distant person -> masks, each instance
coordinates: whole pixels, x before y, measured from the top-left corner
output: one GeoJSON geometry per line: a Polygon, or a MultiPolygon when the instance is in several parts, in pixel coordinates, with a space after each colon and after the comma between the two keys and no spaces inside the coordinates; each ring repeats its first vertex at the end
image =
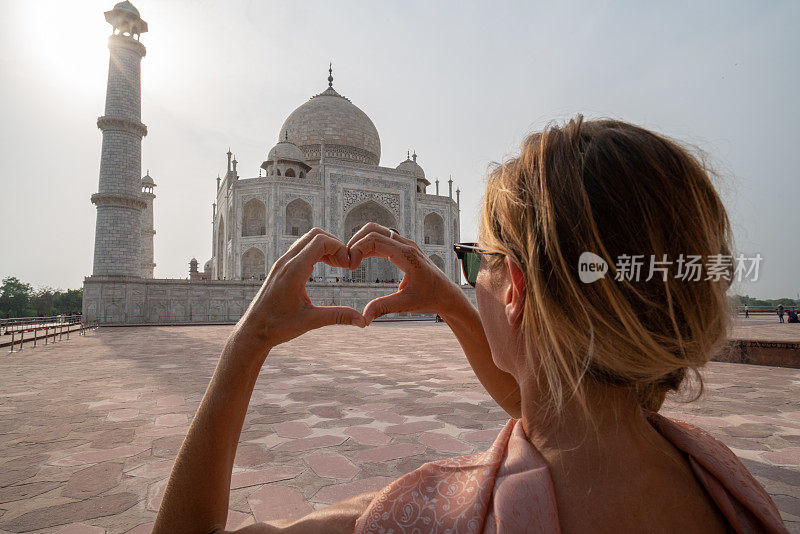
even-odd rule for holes
{"type": "MultiPolygon", "coordinates": [[[[315,511],[300,519],[245,526],[239,533],[313,532],[332,533],[593,532],[788,533],[771,497],[730,449],[707,433],[659,413],[668,393],[681,390],[685,377],[703,378],[699,371],[727,340],[730,312],[726,295],[731,283],[723,278],[620,283],[609,276],[585,285],[579,278],[577,259],[586,251],[602,251],[610,258],[632,251],[676,257],[688,250],[705,257],[731,255],[731,227],[725,208],[702,161],[673,140],[616,119],[583,121],[581,116],[565,125],[552,125],[524,140],[520,155],[494,168],[486,183],[477,242],[453,246],[469,284],[475,288],[476,310],[462,289],[438,268],[416,242],[374,222],[366,224],[346,243],[314,227],[283,255],[225,343],[216,368],[173,465],[152,532],[223,532],[227,519],[234,459],[254,387],[266,360],[295,358],[297,373],[321,371],[278,346],[316,328],[334,324],[366,327],[377,317],[400,312],[440,315],[451,329],[478,381],[510,417],[487,452],[429,462],[383,487],[315,511]],[[405,274],[396,292],[376,298],[361,311],[342,306],[320,307],[310,304],[302,282],[318,262],[353,271],[368,257],[386,257],[405,274]]],[[[265,497],[263,515],[273,517],[290,506],[265,497]]],[[[318,356],[320,364],[338,360],[335,347],[327,344],[318,356]]],[[[305,406],[324,400],[325,390],[319,387],[312,396],[296,398],[305,406]]],[[[399,346],[410,343],[383,329],[377,333],[399,346]]],[[[349,354],[358,334],[352,331],[339,347],[349,354]]],[[[448,382],[461,377],[442,369],[440,378],[448,382]]],[[[405,381],[421,380],[411,367],[405,381]]]]}
{"type": "Polygon", "coordinates": [[[750,306],[746,305],[744,307],[745,314],[745,318],[749,318],[749,307],[750,306]]]}
{"type": "Polygon", "coordinates": [[[779,322],[782,323],[784,323],[784,307],[781,305],[779,305],[777,309],[777,314],[779,318],[779,322]]]}
{"type": "Polygon", "coordinates": [[[788,318],[787,322],[790,323],[800,323],[800,319],[798,319],[798,316],[796,311],[790,310],[788,312],[788,318]]]}

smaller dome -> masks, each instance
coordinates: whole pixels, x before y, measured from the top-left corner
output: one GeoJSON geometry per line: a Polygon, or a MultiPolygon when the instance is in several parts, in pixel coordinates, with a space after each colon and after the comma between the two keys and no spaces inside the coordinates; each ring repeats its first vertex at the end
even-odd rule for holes
{"type": "Polygon", "coordinates": [[[141,178],[142,183],[146,184],[155,185],[155,184],[154,180],[150,176],[148,171],[145,176],[141,178]]]}
{"type": "Polygon", "coordinates": [[[281,160],[305,163],[305,155],[299,147],[290,141],[284,140],[276,144],[269,152],[267,161],[274,162],[281,160]]]}
{"type": "Polygon", "coordinates": [[[198,260],[197,259],[193,257],[190,261],[190,263],[195,264],[195,266],[198,262],[198,260]]]}
{"type": "Polygon", "coordinates": [[[128,0],[123,1],[118,3],[114,6],[113,10],[117,10],[126,11],[136,16],[136,17],[140,17],[140,14],[137,8],[131,4],[128,0]]]}
{"type": "Polygon", "coordinates": [[[405,160],[399,164],[396,168],[398,170],[404,171],[409,173],[420,179],[425,179],[425,175],[424,171],[420,165],[416,163],[416,154],[413,155],[413,161],[410,157],[405,160]]]}
{"type": "Polygon", "coordinates": [[[211,272],[212,270],[212,259],[209,259],[204,265],[204,272],[211,272]]]}

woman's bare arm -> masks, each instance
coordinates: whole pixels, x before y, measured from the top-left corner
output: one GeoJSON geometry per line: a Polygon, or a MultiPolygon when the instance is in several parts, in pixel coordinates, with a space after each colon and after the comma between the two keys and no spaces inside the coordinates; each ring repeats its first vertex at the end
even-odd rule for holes
{"type": "Polygon", "coordinates": [[[346,247],[337,239],[319,229],[314,229],[296,242],[288,252],[275,263],[259,292],[227,341],[214,374],[187,434],[172,470],[153,529],[154,533],[210,533],[223,531],[227,516],[231,473],[240,432],[254,386],[261,368],[271,348],[312,329],[331,324],[351,324],[363,327],[365,323],[361,313],[346,307],[317,307],[312,304],[305,291],[305,283],[319,260],[333,266],[346,267],[349,261],[346,247]]]}

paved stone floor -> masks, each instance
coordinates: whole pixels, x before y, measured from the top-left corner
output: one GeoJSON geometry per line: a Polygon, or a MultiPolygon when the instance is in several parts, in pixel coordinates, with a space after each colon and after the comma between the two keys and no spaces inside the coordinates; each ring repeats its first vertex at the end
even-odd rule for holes
{"type": "Polygon", "coordinates": [[[788,342],[800,342],[800,324],[779,323],[777,316],[753,315],[749,318],[737,317],[734,322],[730,337],[734,339],[758,340],[765,341],[788,342]]]}
{"type": "MultiPolygon", "coordinates": [[[[427,461],[486,449],[507,417],[482,390],[446,325],[427,322],[376,324],[362,331],[347,327],[330,327],[307,335],[273,351],[261,373],[240,440],[231,489],[229,528],[278,517],[294,517],[364,491],[378,488],[427,461]]],[[[173,459],[207,384],[230,326],[105,328],[70,341],[0,357],[0,532],[149,532],[173,459]]],[[[800,370],[717,363],[708,367],[706,396],[691,405],[670,402],[663,412],[703,427],[732,447],[773,497],[792,531],[800,531],[800,370]]]]}

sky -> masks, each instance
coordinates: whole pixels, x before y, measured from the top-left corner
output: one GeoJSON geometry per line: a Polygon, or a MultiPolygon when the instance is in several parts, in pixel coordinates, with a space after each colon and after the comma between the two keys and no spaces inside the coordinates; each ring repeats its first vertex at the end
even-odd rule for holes
{"type": "MultiPolygon", "coordinates": [[[[461,239],[475,239],[478,209],[488,164],[514,155],[523,137],[554,120],[566,120],[580,112],[587,118],[612,117],[639,124],[703,149],[708,155],[734,227],[737,252],[762,255],[758,281],[737,284],[733,291],[763,298],[797,297],[800,292],[800,253],[797,218],[800,197],[795,155],[800,145],[800,39],[800,2],[371,2],[295,2],[135,0],[149,31],[140,37],[148,52],[142,63],[142,118],[149,132],[143,143],[143,167],[155,180],[155,277],[185,278],[192,256],[203,264],[211,255],[211,218],[217,173],[224,173],[228,146],[235,153],[241,177],[256,176],[286,117],[311,96],[327,88],[328,62],[333,62],[335,88],[372,117],[382,139],[381,165],[394,167],[414,149],[429,179],[440,178],[444,192],[449,175],[461,191],[461,239]]],[[[102,14],[114,1],[4,0],[0,5],[0,211],[0,277],[15,276],[38,287],[77,288],[91,272],[96,211],[89,198],[97,190],[101,136],[95,121],[103,113],[108,62],[107,38],[111,31],[102,14]]]]}

